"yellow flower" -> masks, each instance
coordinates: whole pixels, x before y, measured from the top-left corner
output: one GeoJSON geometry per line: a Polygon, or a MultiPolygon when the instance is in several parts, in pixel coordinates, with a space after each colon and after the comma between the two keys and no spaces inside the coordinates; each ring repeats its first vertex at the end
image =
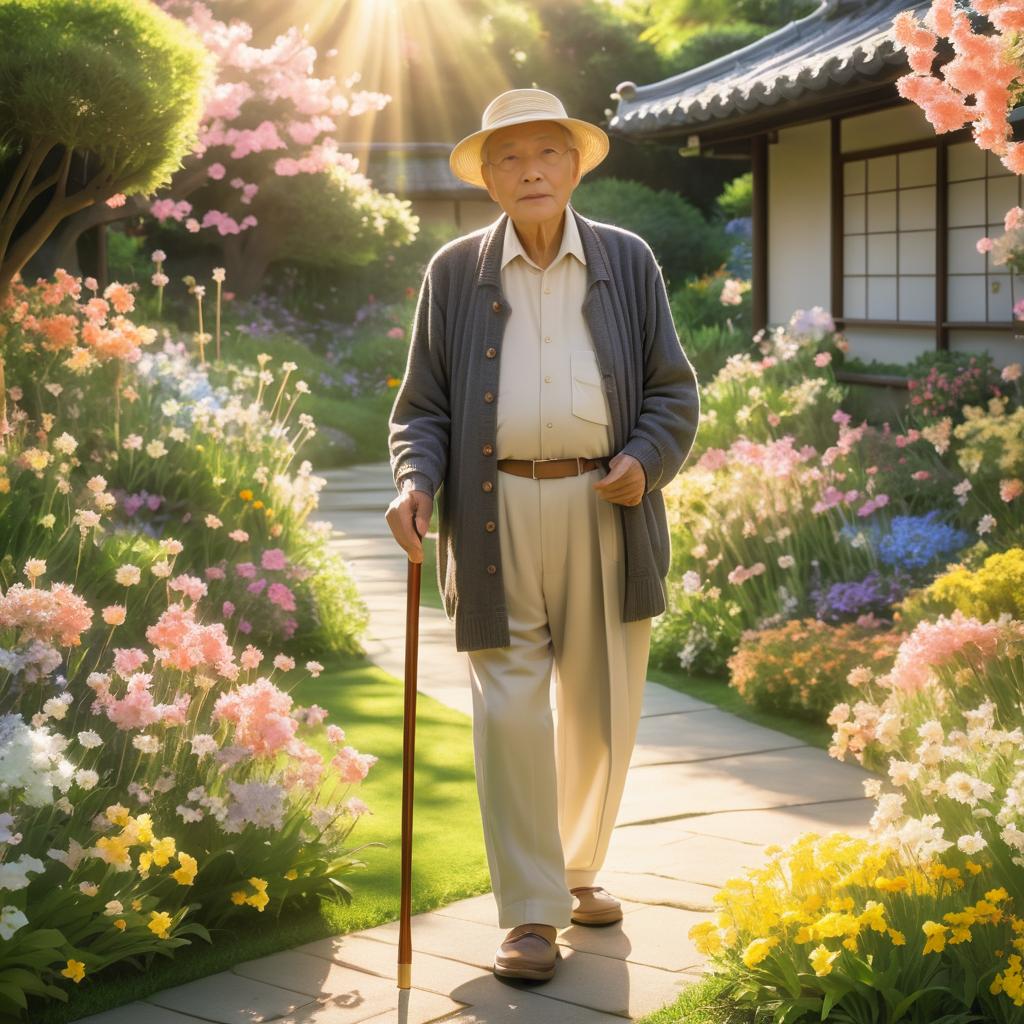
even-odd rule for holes
{"type": "Polygon", "coordinates": [[[887,933],[894,945],[900,946],[905,945],[906,940],[904,934],[900,931],[896,929],[888,928],[887,933]]]}
{"type": "Polygon", "coordinates": [[[133,899],[131,904],[133,909],[138,912],[142,910],[142,900],[138,898],[133,899]]]}
{"type": "Polygon", "coordinates": [[[834,960],[840,956],[840,950],[830,951],[823,944],[819,944],[809,955],[810,963],[817,976],[825,976],[831,972],[834,960]]]}
{"type": "Polygon", "coordinates": [[[702,955],[712,955],[722,950],[722,944],[720,932],[713,921],[707,920],[693,925],[688,932],[688,936],[702,955]]]}
{"type": "Polygon", "coordinates": [[[928,938],[923,951],[924,953],[935,952],[941,952],[945,947],[945,936],[948,929],[945,925],[929,920],[922,925],[922,930],[928,938]]]}
{"type": "Polygon", "coordinates": [[[153,861],[158,867],[163,867],[167,865],[174,854],[176,849],[175,840],[171,835],[160,839],[154,839],[150,842],[153,853],[153,861]]]}
{"type": "Polygon", "coordinates": [[[971,874],[976,876],[978,874],[983,870],[981,866],[975,862],[968,859],[965,863],[965,867],[969,870],[971,874]]]}
{"type": "Polygon", "coordinates": [[[169,929],[171,925],[171,918],[169,914],[164,912],[151,911],[151,917],[147,927],[159,937],[166,940],[169,936],[169,929]]]}
{"type": "Polygon", "coordinates": [[[122,931],[124,931],[127,926],[126,920],[122,919],[116,919],[114,922],[115,927],[122,931]]]}
{"type": "Polygon", "coordinates": [[[875,887],[884,892],[901,892],[906,890],[909,885],[909,881],[905,875],[900,875],[890,878],[879,876],[875,879],[875,887]]]}
{"type": "Polygon", "coordinates": [[[253,877],[248,880],[253,887],[260,891],[265,891],[268,885],[267,881],[261,879],[257,877],[253,877]]]}
{"type": "Polygon", "coordinates": [[[742,961],[748,968],[752,968],[765,959],[773,946],[777,944],[779,940],[775,937],[757,938],[750,942],[742,954],[742,961]]]}
{"type": "Polygon", "coordinates": [[[118,803],[107,807],[105,811],[105,815],[111,823],[122,826],[126,825],[130,817],[129,809],[118,803]]]}
{"type": "Polygon", "coordinates": [[[120,837],[101,836],[97,839],[95,846],[101,859],[119,869],[131,868],[131,860],[127,843],[120,837]]]}
{"type": "Polygon", "coordinates": [[[192,885],[197,871],[197,860],[189,854],[182,852],[178,852],[178,858],[181,866],[172,873],[171,877],[181,885],[192,885]]]}
{"type": "Polygon", "coordinates": [[[295,880],[298,876],[297,870],[293,868],[286,872],[283,878],[290,880],[295,880]]]}
{"type": "Polygon", "coordinates": [[[884,918],[885,910],[885,906],[873,900],[870,900],[865,904],[865,908],[858,917],[857,920],[860,925],[869,927],[878,932],[882,932],[886,931],[886,924],[884,918]]]}
{"type": "Polygon", "coordinates": [[[247,488],[240,490],[239,495],[240,499],[247,502],[252,500],[253,496],[253,491],[247,488]]]}
{"type": "Polygon", "coordinates": [[[84,976],[84,962],[71,959],[68,959],[66,968],[61,971],[61,975],[69,978],[79,983],[84,976]]]}
{"type": "Polygon", "coordinates": [[[264,507],[264,503],[260,500],[257,500],[251,503],[254,509],[260,509],[264,507]]]}
{"type": "Polygon", "coordinates": [[[236,905],[243,905],[246,901],[246,893],[243,891],[236,891],[231,893],[231,901],[236,905]]]}
{"type": "Polygon", "coordinates": [[[398,386],[401,382],[400,378],[392,376],[387,378],[387,386],[390,388],[394,388],[398,386]]]}
{"type": "Polygon", "coordinates": [[[138,867],[142,878],[146,879],[153,860],[152,854],[148,851],[144,851],[139,854],[138,867]]]}
{"type": "Polygon", "coordinates": [[[262,891],[247,898],[245,902],[252,906],[256,907],[261,913],[269,902],[269,897],[262,891]]]}

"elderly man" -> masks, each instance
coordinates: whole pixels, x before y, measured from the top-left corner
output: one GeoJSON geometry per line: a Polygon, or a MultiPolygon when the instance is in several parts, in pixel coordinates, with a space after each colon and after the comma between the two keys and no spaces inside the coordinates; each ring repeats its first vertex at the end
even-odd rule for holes
{"type": "Polygon", "coordinates": [[[622,796],[641,711],[653,616],[665,610],[670,543],[661,489],[677,474],[693,445],[700,415],[696,378],[674,328],[661,271],[647,242],[628,230],[584,218],[568,204],[572,190],[608,152],[608,137],[599,127],[568,116],[558,98],[540,89],[514,89],[497,96],[484,111],[481,129],[456,144],[449,161],[455,175],[486,190],[504,211],[494,223],[442,245],[428,264],[418,299],[406,371],[389,419],[389,448],[398,494],[385,514],[394,536],[413,562],[419,562],[435,496],[439,503],[438,583],[459,651],[467,651],[473,699],[474,752],[485,843],[500,927],[510,929],[494,957],[495,974],[544,980],[555,974],[557,930],[572,923],[603,926],[622,920],[621,905],[594,880],[603,863],[622,796]],[[552,671],[556,682],[556,724],[549,705],[552,671]]]}

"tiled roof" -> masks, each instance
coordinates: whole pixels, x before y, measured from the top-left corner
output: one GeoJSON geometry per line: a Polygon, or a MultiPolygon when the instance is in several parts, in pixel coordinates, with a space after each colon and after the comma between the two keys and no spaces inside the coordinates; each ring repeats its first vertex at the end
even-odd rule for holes
{"type": "Polygon", "coordinates": [[[429,142],[339,142],[339,148],[360,158],[360,171],[371,179],[374,187],[380,192],[393,192],[402,198],[440,198],[453,199],[480,198],[486,192],[460,180],[451,171],[448,157],[455,143],[429,142]]]}
{"type": "Polygon", "coordinates": [[[858,81],[890,80],[908,69],[905,51],[893,41],[892,21],[899,12],[910,9],[921,15],[931,3],[908,0],[823,0],[816,10],[744,47],[708,63],[662,81],[640,86],[628,81],[618,86],[618,108],[609,123],[609,133],[643,136],[669,130],[690,129],[698,133],[702,127],[753,114],[759,108],[774,107],[816,91],[821,92],[858,81]]]}

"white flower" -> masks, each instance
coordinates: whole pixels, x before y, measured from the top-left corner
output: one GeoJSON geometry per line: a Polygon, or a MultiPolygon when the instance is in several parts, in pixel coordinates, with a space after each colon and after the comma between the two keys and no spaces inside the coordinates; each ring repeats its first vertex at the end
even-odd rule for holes
{"type": "Polygon", "coordinates": [[[863,789],[866,797],[874,799],[877,798],[881,790],[882,780],[875,778],[870,778],[862,781],[863,789]]]}
{"type": "Polygon", "coordinates": [[[977,853],[987,845],[985,840],[979,831],[969,835],[961,836],[957,841],[958,849],[965,854],[972,855],[977,853]]]}
{"type": "Polygon", "coordinates": [[[85,730],[78,733],[77,738],[80,744],[87,749],[91,749],[102,745],[102,740],[98,733],[92,730],[85,730]]]}
{"type": "Polygon", "coordinates": [[[159,738],[146,734],[141,734],[133,737],[132,744],[134,748],[144,753],[152,754],[158,752],[160,748],[159,738]]]}
{"type": "Polygon", "coordinates": [[[695,571],[691,570],[684,573],[682,580],[684,592],[689,593],[694,593],[699,591],[701,587],[701,582],[700,575],[695,571]]]}
{"type": "Polygon", "coordinates": [[[89,769],[78,769],[75,774],[75,780],[82,789],[91,790],[98,784],[99,776],[96,771],[89,769]]]}
{"type": "Polygon", "coordinates": [[[977,530],[979,535],[983,535],[991,531],[996,526],[996,520],[991,514],[986,514],[979,520],[977,530]]]}
{"type": "Polygon", "coordinates": [[[906,786],[908,782],[916,780],[920,776],[921,770],[921,765],[911,762],[894,759],[890,761],[888,769],[888,774],[894,785],[899,786],[906,786]]]}
{"type": "Polygon", "coordinates": [[[28,924],[28,919],[22,911],[10,905],[5,905],[0,912],[0,939],[8,940],[14,935],[16,931],[28,924]]]}

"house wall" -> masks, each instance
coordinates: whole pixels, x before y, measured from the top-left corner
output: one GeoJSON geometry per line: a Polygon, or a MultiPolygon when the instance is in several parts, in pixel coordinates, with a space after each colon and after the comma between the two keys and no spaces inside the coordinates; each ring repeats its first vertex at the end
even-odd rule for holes
{"type": "MultiPolygon", "coordinates": [[[[767,220],[767,307],[769,324],[786,323],[795,309],[819,305],[831,312],[831,253],[832,183],[829,121],[823,120],[778,130],[777,141],[768,145],[767,220]]],[[[951,279],[951,289],[970,290],[971,316],[966,315],[967,304],[951,294],[949,319],[985,319],[985,284],[979,275],[987,261],[973,251],[974,239],[986,232],[977,226],[958,228],[957,224],[974,225],[987,219],[973,208],[986,203],[969,192],[987,186],[989,234],[1000,234],[1002,212],[1015,202],[1024,201],[1019,182],[1007,180],[1005,168],[998,167],[989,154],[989,175],[1004,176],[979,183],[955,184],[957,178],[975,177],[978,170],[951,170],[949,187],[950,269],[974,273],[976,277],[951,279]],[[971,237],[969,247],[957,232],[971,237]]],[[[918,105],[904,102],[892,107],[840,120],[840,151],[851,152],[937,138],[918,105]]],[[[935,350],[935,329],[928,327],[849,326],[842,329],[850,344],[850,355],[869,361],[908,362],[922,352],[935,350]]],[[[1000,308],[998,316],[990,311],[989,318],[1008,323],[1005,330],[949,329],[950,349],[975,352],[988,351],[997,367],[1019,359],[1023,340],[1012,336],[1008,311],[1000,308]]],[[[1001,268],[988,267],[989,306],[999,301],[1008,307],[1011,298],[1010,279],[1001,275],[1001,268]]],[[[986,157],[970,142],[950,146],[950,166],[970,159],[984,167],[986,157]]],[[[884,243],[884,235],[847,239],[847,275],[851,272],[858,245],[884,243]]],[[[906,153],[899,158],[901,173],[909,173],[918,157],[906,153]]],[[[855,316],[853,294],[848,293],[846,315],[855,316]]],[[[919,277],[918,288],[932,287],[919,277]]],[[[933,311],[920,319],[933,319],[933,311]]],[[[905,300],[912,297],[908,284],[905,300]]]]}
{"type": "Polygon", "coordinates": [[[830,309],[830,194],[829,124],[826,120],[778,130],[778,141],[768,145],[767,196],[767,267],[768,291],[767,312],[769,324],[786,323],[797,308],[808,309],[815,305],[830,309]]]}

